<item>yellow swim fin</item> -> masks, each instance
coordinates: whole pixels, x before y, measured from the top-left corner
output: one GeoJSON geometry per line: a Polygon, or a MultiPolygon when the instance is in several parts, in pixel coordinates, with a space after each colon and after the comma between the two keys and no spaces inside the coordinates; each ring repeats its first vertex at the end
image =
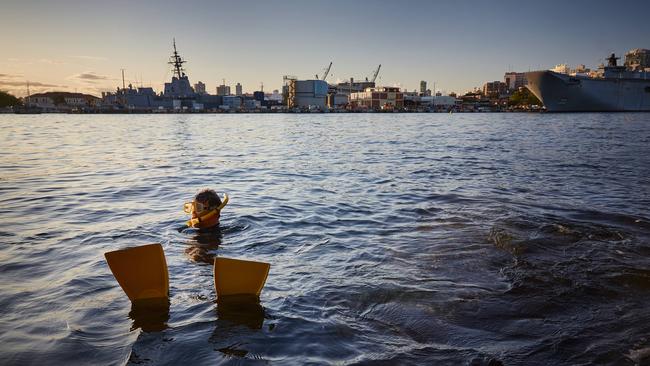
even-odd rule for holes
{"type": "Polygon", "coordinates": [[[218,257],[214,259],[214,275],[215,287],[218,297],[233,295],[250,295],[259,296],[267,278],[270,267],[268,263],[218,257]]]}
{"type": "Polygon", "coordinates": [[[129,248],[105,253],[105,257],[110,268],[115,278],[133,304],[144,305],[159,305],[168,304],[169,293],[168,270],[163,250],[161,244],[151,244],[142,246],[129,248]]]}

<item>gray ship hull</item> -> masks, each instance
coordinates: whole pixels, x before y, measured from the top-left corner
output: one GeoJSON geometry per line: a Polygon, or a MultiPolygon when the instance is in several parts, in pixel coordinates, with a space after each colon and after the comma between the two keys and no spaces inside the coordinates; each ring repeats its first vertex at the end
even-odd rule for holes
{"type": "Polygon", "coordinates": [[[527,87],[545,106],[548,112],[608,112],[631,111],[650,111],[650,80],[640,79],[591,78],[584,76],[572,76],[551,71],[538,71],[526,73],[528,83],[527,87]]]}

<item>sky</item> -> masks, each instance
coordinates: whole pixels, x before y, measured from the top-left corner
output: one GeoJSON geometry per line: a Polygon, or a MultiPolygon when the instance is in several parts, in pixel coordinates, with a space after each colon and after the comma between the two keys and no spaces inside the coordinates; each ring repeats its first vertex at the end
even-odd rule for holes
{"type": "Polygon", "coordinates": [[[595,67],[611,53],[622,55],[632,48],[650,48],[650,1],[570,1],[428,0],[348,0],[184,1],[60,0],[55,1],[3,0],[0,6],[0,89],[24,97],[28,81],[31,93],[54,90],[83,92],[97,95],[121,86],[121,69],[125,69],[126,84],[149,86],[160,92],[173,73],[168,63],[174,37],[181,56],[187,60],[186,69],[191,83],[204,82],[211,94],[224,78],[228,85],[242,84],[245,93],[259,90],[263,82],[265,92],[281,88],[283,75],[293,75],[301,79],[311,79],[333,61],[328,83],[370,77],[378,65],[382,64],[377,84],[415,90],[422,79],[441,92],[466,92],[489,81],[502,80],[505,72],[547,69],[561,63],[595,67]]]}

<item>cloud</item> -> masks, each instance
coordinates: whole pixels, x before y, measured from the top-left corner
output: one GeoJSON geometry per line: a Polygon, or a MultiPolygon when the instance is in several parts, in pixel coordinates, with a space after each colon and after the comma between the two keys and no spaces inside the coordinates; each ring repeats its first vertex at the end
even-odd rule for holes
{"type": "Polygon", "coordinates": [[[71,76],[67,79],[78,81],[84,83],[98,83],[103,81],[116,80],[107,76],[97,74],[91,71],[87,71],[71,76]]]}
{"type": "MultiPolygon", "coordinates": [[[[14,81],[0,80],[0,87],[3,86],[19,86],[26,87],[27,85],[27,81],[14,81]]],[[[64,87],[60,85],[37,82],[34,82],[30,81],[29,83],[30,87],[64,87]]]]}
{"type": "Polygon", "coordinates": [[[37,61],[40,63],[44,63],[52,65],[67,65],[68,63],[62,61],[49,59],[44,58],[37,61]]]}

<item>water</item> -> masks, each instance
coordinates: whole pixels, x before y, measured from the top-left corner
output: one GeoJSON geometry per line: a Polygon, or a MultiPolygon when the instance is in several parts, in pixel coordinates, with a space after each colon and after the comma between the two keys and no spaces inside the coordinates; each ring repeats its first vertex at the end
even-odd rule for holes
{"type": "Polygon", "coordinates": [[[0,285],[0,356],[3,364],[239,364],[243,363],[322,364],[588,365],[593,364],[630,365],[650,363],[650,114],[389,114],[247,115],[0,115],[0,285]],[[106,266],[103,252],[153,242],[162,243],[169,267],[171,300],[169,312],[139,314],[131,305],[106,266]],[[213,255],[271,262],[272,267],[259,304],[234,309],[216,304],[210,263],[213,255]],[[206,235],[184,228],[182,205],[204,186],[230,193],[231,202],[223,212],[220,232],[206,235]]]}

